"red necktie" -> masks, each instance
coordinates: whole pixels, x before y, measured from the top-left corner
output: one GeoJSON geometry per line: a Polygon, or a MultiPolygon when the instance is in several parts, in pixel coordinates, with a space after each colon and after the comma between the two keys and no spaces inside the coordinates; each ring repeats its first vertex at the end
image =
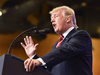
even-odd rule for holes
{"type": "Polygon", "coordinates": [[[64,36],[62,35],[61,35],[56,47],[56,48],[59,47],[63,40],[64,36]]]}

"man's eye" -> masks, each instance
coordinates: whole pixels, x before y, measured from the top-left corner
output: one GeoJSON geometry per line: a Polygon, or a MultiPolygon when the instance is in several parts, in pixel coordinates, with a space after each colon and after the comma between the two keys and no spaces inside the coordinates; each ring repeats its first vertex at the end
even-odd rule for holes
{"type": "Polygon", "coordinates": [[[58,17],[58,15],[55,16],[58,17]]]}
{"type": "Polygon", "coordinates": [[[58,17],[58,15],[55,15],[55,17],[58,17]]]}

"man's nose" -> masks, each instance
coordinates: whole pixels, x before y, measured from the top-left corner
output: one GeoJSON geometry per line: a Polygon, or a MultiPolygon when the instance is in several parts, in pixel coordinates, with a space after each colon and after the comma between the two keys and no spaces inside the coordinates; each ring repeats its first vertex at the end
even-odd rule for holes
{"type": "Polygon", "coordinates": [[[51,18],[51,22],[54,22],[55,21],[54,18],[51,18]]]}

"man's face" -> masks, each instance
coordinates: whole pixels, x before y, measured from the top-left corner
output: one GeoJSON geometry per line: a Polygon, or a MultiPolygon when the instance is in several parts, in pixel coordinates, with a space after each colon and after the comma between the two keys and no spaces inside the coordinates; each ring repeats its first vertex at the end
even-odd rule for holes
{"type": "Polygon", "coordinates": [[[54,29],[54,31],[58,34],[63,34],[67,29],[68,28],[66,23],[66,19],[63,15],[61,9],[57,10],[55,10],[51,15],[51,19],[52,25],[54,29]]]}

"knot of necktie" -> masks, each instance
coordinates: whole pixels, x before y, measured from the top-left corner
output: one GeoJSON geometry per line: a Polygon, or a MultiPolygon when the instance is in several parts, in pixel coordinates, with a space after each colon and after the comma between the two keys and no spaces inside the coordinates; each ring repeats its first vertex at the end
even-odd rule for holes
{"type": "Polygon", "coordinates": [[[60,45],[63,40],[64,36],[62,35],[61,35],[56,47],[56,48],[60,46],[60,45]]]}

